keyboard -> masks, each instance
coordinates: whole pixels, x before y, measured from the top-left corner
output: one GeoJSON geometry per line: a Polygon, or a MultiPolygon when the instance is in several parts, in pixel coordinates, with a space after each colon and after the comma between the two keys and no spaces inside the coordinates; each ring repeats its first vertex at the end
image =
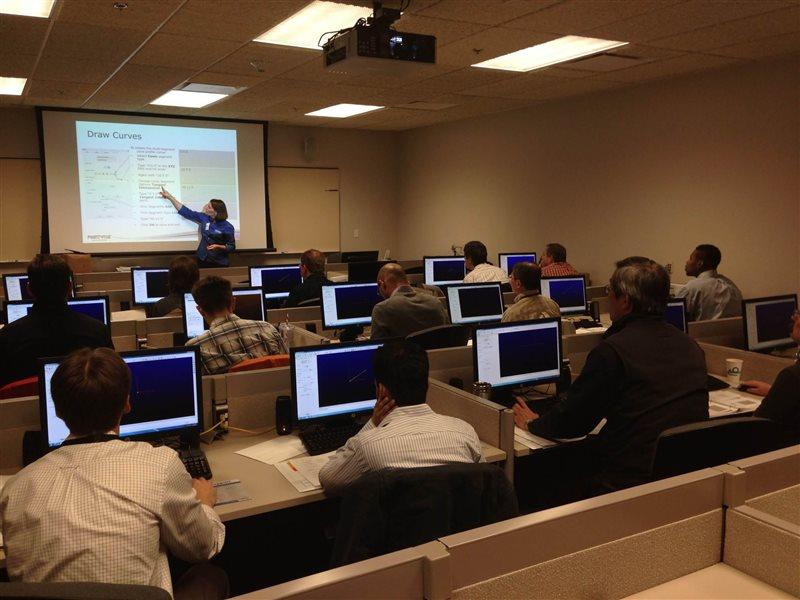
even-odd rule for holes
{"type": "Polygon", "coordinates": [[[344,445],[348,439],[358,433],[362,427],[356,423],[348,423],[348,424],[336,426],[318,426],[300,431],[299,435],[310,455],[317,455],[326,453],[337,449],[344,445]]]}
{"type": "Polygon", "coordinates": [[[716,391],[726,389],[730,387],[728,383],[716,377],[709,374],[707,377],[707,391],[716,391]]]}
{"type": "Polygon", "coordinates": [[[181,460],[192,478],[203,478],[209,480],[212,478],[212,473],[205,453],[199,448],[183,448],[177,452],[181,460]]]}

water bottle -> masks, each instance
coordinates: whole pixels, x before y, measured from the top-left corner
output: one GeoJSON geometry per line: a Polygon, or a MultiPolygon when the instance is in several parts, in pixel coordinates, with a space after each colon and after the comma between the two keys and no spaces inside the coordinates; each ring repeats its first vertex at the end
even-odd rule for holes
{"type": "Polygon", "coordinates": [[[289,322],[289,317],[287,313],[286,320],[280,323],[278,329],[282,339],[284,347],[287,352],[291,345],[292,332],[292,326],[289,322]]]}
{"type": "Polygon", "coordinates": [[[487,382],[474,382],[472,391],[473,395],[474,395],[487,400],[491,400],[491,384],[487,382]]]}

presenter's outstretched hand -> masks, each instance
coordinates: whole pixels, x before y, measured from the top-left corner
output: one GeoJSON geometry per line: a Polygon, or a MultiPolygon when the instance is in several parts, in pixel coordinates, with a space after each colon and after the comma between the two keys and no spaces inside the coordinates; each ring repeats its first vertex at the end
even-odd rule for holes
{"type": "Polygon", "coordinates": [[[177,199],[161,185],[161,190],[159,193],[161,197],[172,201],[177,199]]]}

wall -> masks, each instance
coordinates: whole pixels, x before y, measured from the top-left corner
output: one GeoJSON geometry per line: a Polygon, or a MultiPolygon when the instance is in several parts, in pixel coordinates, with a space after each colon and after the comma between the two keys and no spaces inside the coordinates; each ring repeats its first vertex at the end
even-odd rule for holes
{"type": "MultiPolygon", "coordinates": [[[[381,253],[389,247],[396,257],[397,240],[395,219],[397,200],[397,163],[399,156],[399,133],[322,128],[295,127],[271,123],[269,130],[268,164],[273,166],[335,167],[340,169],[341,246],[343,250],[380,249],[381,253]],[[313,137],[315,149],[310,161],[304,157],[304,139],[313,137]],[[359,238],[353,238],[353,229],[359,229],[359,238]]],[[[6,108],[0,108],[0,158],[38,158],[39,152],[35,114],[32,108],[6,108]]]]}
{"type": "Polygon", "coordinates": [[[723,252],[722,271],[738,282],[746,296],[784,293],[800,289],[800,145],[798,141],[798,63],[797,58],[703,73],[595,95],[552,102],[522,110],[405,132],[402,137],[400,253],[405,257],[442,253],[473,238],[485,241],[491,256],[501,251],[541,250],[550,240],[565,243],[571,263],[592,275],[594,282],[606,282],[614,260],[632,254],[642,254],[673,265],[674,281],[686,281],[682,268],[691,249],[702,241],[717,244],[723,252]]]}

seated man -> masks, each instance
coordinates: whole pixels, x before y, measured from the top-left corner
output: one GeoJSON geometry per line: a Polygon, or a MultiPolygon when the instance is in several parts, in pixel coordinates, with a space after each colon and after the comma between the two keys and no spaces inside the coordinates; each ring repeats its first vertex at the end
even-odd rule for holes
{"type": "Polygon", "coordinates": [[[72,291],[71,270],[65,261],[57,255],[38,254],[27,267],[29,292],[35,300],[29,314],[0,329],[0,386],[36,375],[38,371],[37,359],[44,357],[62,356],[80,348],[113,347],[109,327],[97,320],[69,309],[66,302],[72,291]]]}
{"type": "Polygon", "coordinates": [[[416,344],[403,340],[388,343],[376,350],[373,356],[373,367],[376,386],[377,400],[372,417],[357,435],[349,439],[320,471],[319,478],[326,493],[338,494],[365,473],[388,468],[403,468],[426,467],[455,463],[483,463],[482,445],[473,428],[463,420],[434,413],[426,403],[429,365],[427,353],[416,344]]]}
{"type": "Polygon", "coordinates": [[[549,243],[546,247],[540,262],[542,277],[567,276],[576,275],[580,274],[572,265],[567,262],[567,254],[566,249],[563,245],[556,243],[549,243]]]}
{"type": "Polygon", "coordinates": [[[685,275],[696,278],[686,283],[682,289],[675,294],[678,298],[686,298],[688,318],[692,321],[714,319],[737,316],[741,316],[742,295],[737,286],[728,278],[717,273],[717,269],[722,259],[720,250],[715,246],[708,244],[700,244],[691,254],[685,265],[685,275]]]}
{"type": "MultiPolygon", "coordinates": [[[[6,545],[8,574],[12,581],[35,582],[100,582],[158,586],[173,593],[167,552],[184,561],[205,562],[222,550],[226,529],[213,509],[216,495],[211,482],[202,479],[192,480],[174,449],[142,442],[121,441],[118,437],[121,418],[130,411],[130,371],[121,358],[110,349],[82,349],[71,354],[60,364],[52,378],[52,395],[57,416],[63,420],[71,432],[64,444],[23,469],[5,485],[0,493],[0,520],[6,545]]],[[[218,580],[211,597],[225,597],[228,579],[215,567],[200,564],[175,585],[175,597],[197,597],[199,579],[218,580]]]]}
{"type": "Polygon", "coordinates": [[[189,293],[199,278],[199,271],[196,259],[188,256],[179,256],[171,261],[168,274],[168,295],[154,304],[145,306],[146,317],[163,317],[175,311],[182,311],[184,294],[189,293]]]}
{"type": "Polygon", "coordinates": [[[620,267],[611,277],[608,296],[612,324],[597,347],[589,353],[584,368],[569,390],[568,397],[542,416],[533,413],[520,399],[514,407],[515,419],[518,426],[540,436],[552,438],[572,438],[587,435],[604,417],[607,421],[599,432],[597,453],[601,470],[590,484],[590,493],[602,493],[640,484],[649,480],[652,460],[658,435],[665,429],[708,419],[707,374],[704,353],[694,340],[664,320],[663,316],[669,297],[670,282],[666,270],[654,261],[620,267]]]}
{"type": "Polygon", "coordinates": [[[480,283],[495,282],[506,283],[508,280],[508,275],[500,268],[493,265],[488,262],[487,248],[481,241],[470,241],[464,245],[464,249],[465,264],[467,273],[464,279],[464,283],[480,283]]]}
{"type": "Polygon", "coordinates": [[[371,339],[394,337],[404,337],[415,332],[447,323],[447,313],[441,301],[432,295],[423,291],[419,291],[410,286],[404,269],[398,263],[388,263],[379,270],[377,281],[379,294],[386,299],[375,305],[372,312],[372,322],[371,339]]]}
{"type": "Polygon", "coordinates": [[[300,258],[300,269],[303,280],[301,284],[292,289],[284,303],[284,307],[295,307],[302,302],[308,300],[321,298],[321,289],[323,285],[332,283],[325,276],[326,256],[321,252],[314,249],[309,249],[302,254],[300,258]]]}
{"type": "Polygon", "coordinates": [[[540,266],[527,262],[522,262],[514,265],[510,278],[510,283],[512,290],[516,295],[515,302],[506,309],[501,322],[510,322],[553,317],[560,317],[560,309],[557,303],[551,299],[540,294],[541,274],[540,266]]]}
{"type": "Polygon", "coordinates": [[[244,360],[267,355],[283,354],[287,351],[279,333],[273,325],[266,322],[241,319],[234,314],[235,302],[230,281],[217,276],[209,276],[200,281],[195,287],[192,293],[200,313],[209,327],[204,333],[187,341],[186,346],[199,345],[204,374],[215,374],[227,372],[230,367],[244,360]]]}

